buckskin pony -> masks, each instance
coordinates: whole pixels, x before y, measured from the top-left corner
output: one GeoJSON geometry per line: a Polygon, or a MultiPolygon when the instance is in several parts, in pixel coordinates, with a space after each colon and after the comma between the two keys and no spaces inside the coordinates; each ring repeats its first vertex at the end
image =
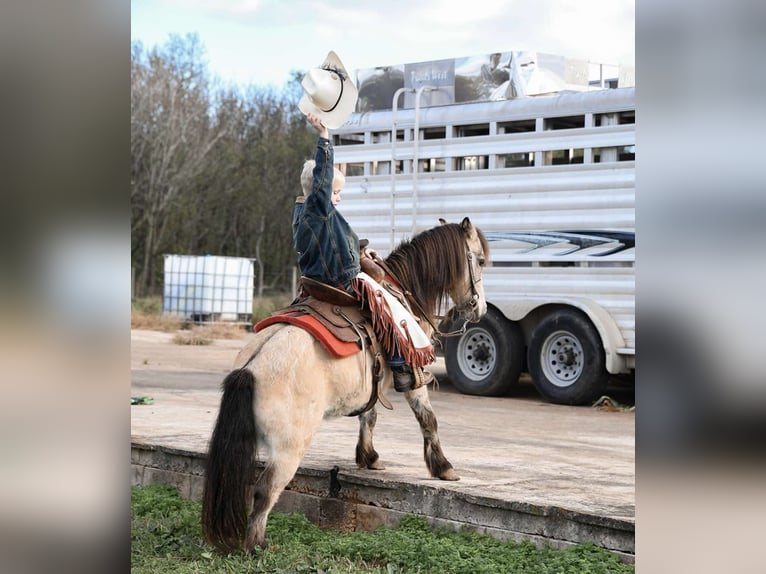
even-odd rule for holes
{"type": "MultiPolygon", "coordinates": [[[[209,444],[205,473],[202,515],[203,532],[207,541],[222,553],[241,549],[248,553],[257,545],[266,548],[265,532],[268,515],[281,493],[293,477],[323,418],[356,414],[369,405],[373,384],[370,366],[372,359],[369,349],[344,358],[333,357],[305,330],[292,324],[276,323],[261,330],[239,353],[232,370],[222,383],[222,396],[218,416],[209,444]],[[256,461],[259,454],[266,458],[259,476],[256,461]]],[[[446,223],[422,232],[398,245],[384,260],[386,267],[413,301],[415,313],[433,324],[437,313],[450,298],[454,305],[450,313],[475,323],[483,317],[487,309],[482,283],[482,269],[490,253],[484,234],[465,217],[460,224],[446,223]]],[[[403,393],[421,428],[424,439],[424,458],[431,476],[444,480],[459,480],[458,476],[442,451],[437,431],[437,421],[430,403],[427,386],[403,393]]],[[[384,469],[371,442],[377,415],[374,405],[359,415],[360,427],[355,462],[362,468],[377,470],[384,469]]],[[[391,373],[386,366],[381,386],[382,393],[392,385],[391,373]]]]}

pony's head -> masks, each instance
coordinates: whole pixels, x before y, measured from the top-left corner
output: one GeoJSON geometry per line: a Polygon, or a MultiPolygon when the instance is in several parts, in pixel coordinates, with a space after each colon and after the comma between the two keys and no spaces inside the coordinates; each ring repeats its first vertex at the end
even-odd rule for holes
{"type": "MultiPolygon", "coordinates": [[[[482,231],[474,226],[468,217],[465,217],[459,225],[466,247],[466,264],[461,272],[462,278],[451,285],[449,294],[455,304],[455,312],[464,319],[471,322],[477,322],[486,314],[487,309],[482,280],[482,272],[489,259],[489,245],[482,231]]],[[[443,226],[451,226],[445,220],[439,219],[443,226]]]]}
{"type": "Polygon", "coordinates": [[[441,219],[442,225],[419,233],[409,241],[404,241],[386,258],[386,262],[394,271],[397,276],[429,315],[429,319],[433,319],[437,309],[441,307],[448,297],[452,299],[455,313],[467,321],[478,322],[487,311],[482,282],[482,270],[489,257],[489,246],[482,232],[466,216],[460,224],[448,223],[441,219]]]}

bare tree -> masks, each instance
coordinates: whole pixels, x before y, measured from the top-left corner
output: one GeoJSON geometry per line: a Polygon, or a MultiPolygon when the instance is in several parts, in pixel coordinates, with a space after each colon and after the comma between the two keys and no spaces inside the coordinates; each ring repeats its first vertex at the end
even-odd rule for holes
{"type": "Polygon", "coordinates": [[[314,154],[315,134],[298,110],[297,101],[302,93],[298,71],[280,93],[271,88],[250,87],[222,87],[207,76],[203,49],[194,35],[183,38],[172,37],[165,46],[145,52],[141,44],[132,45],[131,128],[131,154],[132,254],[137,273],[136,296],[154,293],[161,274],[160,255],[164,253],[225,255],[258,258],[258,294],[267,289],[290,289],[290,274],[285,272],[295,263],[290,222],[295,195],[300,195],[299,175],[304,160],[314,154]]]}
{"type": "Polygon", "coordinates": [[[205,160],[216,143],[225,133],[225,129],[212,124],[210,114],[209,83],[202,57],[204,51],[195,34],[184,37],[172,36],[164,48],[156,48],[145,54],[140,43],[132,46],[131,85],[131,181],[132,233],[139,235],[142,253],[137,289],[140,294],[151,288],[153,265],[166,230],[166,216],[173,203],[205,168],[205,160]]]}

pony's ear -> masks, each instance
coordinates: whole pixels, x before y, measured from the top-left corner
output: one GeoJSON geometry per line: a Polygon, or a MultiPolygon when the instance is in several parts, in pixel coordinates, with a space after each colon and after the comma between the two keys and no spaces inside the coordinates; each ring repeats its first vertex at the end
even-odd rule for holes
{"type": "Polygon", "coordinates": [[[440,218],[438,219],[441,225],[445,225],[449,223],[445,220],[446,219],[440,218]]]}
{"type": "Polygon", "coordinates": [[[461,225],[461,227],[465,234],[470,237],[474,231],[474,227],[472,223],[468,217],[466,217],[462,220],[461,225]]]}

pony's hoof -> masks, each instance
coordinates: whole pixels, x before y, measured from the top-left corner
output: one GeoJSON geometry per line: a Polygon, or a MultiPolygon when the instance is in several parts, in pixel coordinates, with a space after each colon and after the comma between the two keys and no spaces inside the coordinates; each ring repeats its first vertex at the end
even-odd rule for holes
{"type": "Polygon", "coordinates": [[[461,479],[454,470],[455,469],[450,468],[440,474],[439,477],[440,480],[453,481],[457,481],[461,479]]]}
{"type": "Polygon", "coordinates": [[[378,460],[375,461],[367,465],[367,469],[374,470],[385,470],[385,466],[378,460]]]}

